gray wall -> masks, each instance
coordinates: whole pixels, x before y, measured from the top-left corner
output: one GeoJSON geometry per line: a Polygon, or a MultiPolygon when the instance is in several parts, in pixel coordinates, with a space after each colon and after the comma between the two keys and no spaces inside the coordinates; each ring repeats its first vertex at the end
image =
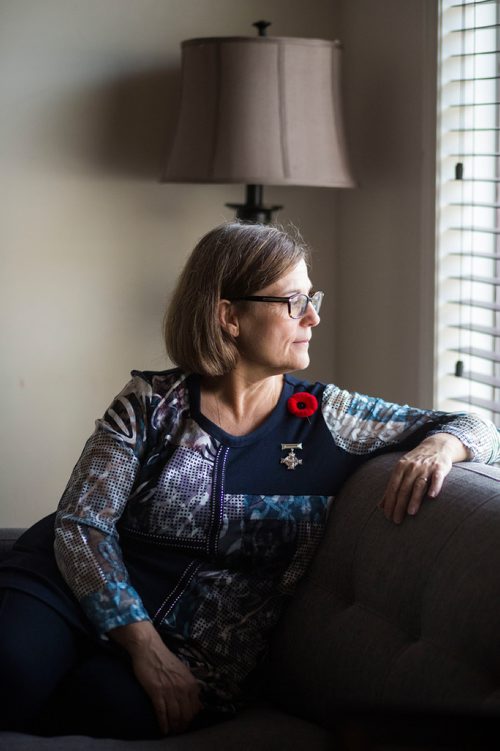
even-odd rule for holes
{"type": "Polygon", "coordinates": [[[336,381],[350,389],[420,406],[432,406],[433,380],[435,142],[435,114],[437,2],[432,0],[346,0],[341,3],[338,32],[345,46],[344,89],[348,137],[353,166],[360,185],[356,191],[339,191],[337,209],[335,363],[336,381]]]}
{"type": "MultiPolygon", "coordinates": [[[[128,379],[131,368],[160,369],[168,366],[159,330],[163,310],[184,260],[201,235],[233,214],[223,203],[241,200],[242,186],[162,185],[159,181],[175,119],[179,84],[180,42],[189,37],[254,34],[251,23],[263,17],[272,21],[275,35],[335,38],[335,4],[327,0],[244,0],[4,0],[0,0],[0,228],[2,329],[0,383],[2,398],[0,525],[28,524],[54,508],[94,422],[128,379]]],[[[335,190],[269,189],[266,198],[287,208],[279,217],[284,223],[292,219],[315,249],[315,273],[330,292],[323,325],[312,348],[311,378],[333,379],[333,307],[335,190]]]]}
{"type": "Polygon", "coordinates": [[[433,53],[427,29],[430,0],[169,0],[0,0],[0,224],[2,344],[0,379],[2,401],[0,525],[25,525],[53,510],[94,422],[135,367],[157,369],[167,366],[160,334],[162,312],[183,262],[199,236],[232,214],[223,203],[241,199],[241,186],[161,185],[159,179],[176,114],[181,40],[196,36],[250,34],[252,22],[263,17],[272,20],[274,34],[344,40],[344,82],[350,151],[360,187],[352,191],[298,188],[266,189],[267,201],[286,205],[279,219],[294,222],[314,248],[313,280],[327,292],[320,326],[315,333],[308,376],[398,400],[421,403],[430,396],[428,363],[431,359],[432,257],[432,169],[432,99],[428,59],[433,53]]]}

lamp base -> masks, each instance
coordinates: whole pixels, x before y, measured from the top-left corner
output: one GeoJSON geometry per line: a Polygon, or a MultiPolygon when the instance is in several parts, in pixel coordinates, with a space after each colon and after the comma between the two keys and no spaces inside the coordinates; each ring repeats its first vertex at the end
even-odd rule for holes
{"type": "Polygon", "coordinates": [[[272,213],[284,207],[278,205],[272,206],[264,206],[262,202],[263,190],[263,185],[246,185],[246,203],[242,204],[230,203],[224,204],[228,207],[236,210],[236,218],[246,223],[270,224],[272,221],[272,213]]]}
{"type": "Polygon", "coordinates": [[[270,224],[273,218],[272,213],[282,208],[282,206],[273,206],[269,207],[263,206],[254,206],[246,204],[237,204],[227,203],[226,206],[236,210],[236,218],[246,223],[270,224]]]}

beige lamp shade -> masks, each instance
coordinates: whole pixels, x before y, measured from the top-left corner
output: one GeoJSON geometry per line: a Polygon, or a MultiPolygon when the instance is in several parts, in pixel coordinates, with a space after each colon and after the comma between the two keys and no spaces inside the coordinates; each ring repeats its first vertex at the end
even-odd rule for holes
{"type": "Polygon", "coordinates": [[[341,113],[340,74],[341,45],[337,42],[312,39],[266,37],[231,37],[191,39],[182,43],[182,92],[177,130],[165,175],[166,182],[243,183],[261,185],[293,185],[339,187],[354,187],[346,151],[341,113]]]}

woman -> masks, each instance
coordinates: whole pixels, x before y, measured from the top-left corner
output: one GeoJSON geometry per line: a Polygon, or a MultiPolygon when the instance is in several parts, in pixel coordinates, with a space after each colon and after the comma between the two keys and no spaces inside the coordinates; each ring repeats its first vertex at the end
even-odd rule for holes
{"type": "Polygon", "coordinates": [[[177,368],[162,372],[135,372],[98,424],[71,476],[54,519],[50,516],[25,534],[1,574],[0,634],[2,674],[1,723],[4,727],[136,737],[155,737],[232,715],[249,675],[265,651],[266,639],[312,557],[323,532],[330,503],[347,476],[376,452],[406,450],[392,476],[380,505],[387,518],[397,523],[418,512],[424,496],[436,497],[453,462],[465,460],[494,461],[500,453],[498,433],[492,424],[475,416],[419,410],[349,393],[334,386],[300,381],[287,374],[308,367],[311,332],[318,323],[323,292],[312,292],[305,246],[277,228],[230,223],[210,231],[196,246],[179,281],[164,324],[167,349],[177,368]]]}

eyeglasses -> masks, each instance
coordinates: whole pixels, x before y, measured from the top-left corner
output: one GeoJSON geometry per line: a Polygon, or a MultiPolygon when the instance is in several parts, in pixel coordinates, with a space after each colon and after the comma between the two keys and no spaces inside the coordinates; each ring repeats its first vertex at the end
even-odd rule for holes
{"type": "Polygon", "coordinates": [[[318,291],[311,296],[302,293],[298,293],[288,297],[264,296],[248,296],[236,298],[232,298],[230,302],[239,301],[275,302],[287,303],[289,316],[293,319],[298,319],[303,317],[306,313],[309,302],[318,314],[324,297],[324,292],[318,291]]]}

